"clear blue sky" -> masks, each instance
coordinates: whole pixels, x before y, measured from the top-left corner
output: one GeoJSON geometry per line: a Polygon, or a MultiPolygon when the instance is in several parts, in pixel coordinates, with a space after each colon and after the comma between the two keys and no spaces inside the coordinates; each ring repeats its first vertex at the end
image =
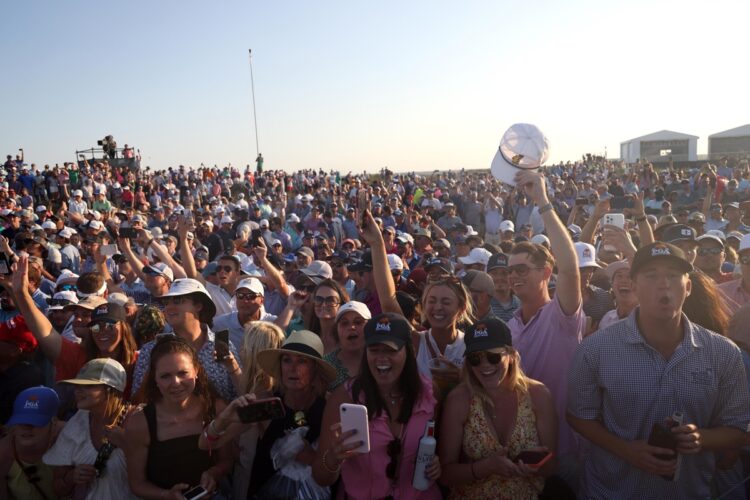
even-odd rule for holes
{"type": "Polygon", "coordinates": [[[536,123],[550,139],[552,161],[575,159],[585,152],[618,154],[619,142],[664,128],[699,135],[699,153],[705,151],[707,135],[750,122],[747,22],[750,17],[750,1],[677,2],[545,1],[378,1],[209,2],[162,0],[114,2],[2,1],[3,36],[0,57],[6,72],[0,83],[4,118],[0,124],[0,153],[9,154],[24,146],[28,160],[38,164],[71,161],[75,149],[89,147],[106,134],[141,148],[146,163],[158,169],[178,165],[245,165],[255,158],[248,48],[252,48],[260,142],[267,168],[333,167],[347,171],[376,170],[386,165],[398,171],[488,167],[504,130],[514,122],[536,123]]]}

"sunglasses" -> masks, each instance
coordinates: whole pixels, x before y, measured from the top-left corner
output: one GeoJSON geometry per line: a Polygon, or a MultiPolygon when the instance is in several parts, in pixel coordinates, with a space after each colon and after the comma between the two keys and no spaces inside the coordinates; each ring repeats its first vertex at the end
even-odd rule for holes
{"type": "Polygon", "coordinates": [[[58,286],[58,291],[76,291],[78,287],[74,284],[64,284],[59,287],[58,286]]]}
{"type": "Polygon", "coordinates": [[[500,363],[504,355],[508,353],[507,351],[497,352],[486,351],[482,352],[469,353],[466,357],[466,359],[471,366],[476,367],[480,365],[482,357],[486,358],[488,363],[492,365],[496,365],[500,363]]]}
{"type": "Polygon", "coordinates": [[[746,255],[739,256],[739,262],[742,264],[746,265],[750,264],[750,254],[746,254],[746,255]]]}
{"type": "Polygon", "coordinates": [[[341,268],[345,267],[345,264],[343,262],[337,261],[335,262],[331,262],[330,266],[337,268],[341,268]]]}
{"type": "Polygon", "coordinates": [[[65,299],[52,299],[48,300],[48,305],[53,306],[65,306],[72,303],[72,301],[65,299]]]}
{"type": "Polygon", "coordinates": [[[390,479],[394,480],[397,478],[398,466],[398,460],[401,453],[402,447],[400,439],[395,438],[387,444],[387,453],[390,459],[390,461],[386,467],[386,476],[390,479]]]}
{"type": "Polygon", "coordinates": [[[180,305],[184,303],[186,299],[186,297],[182,296],[177,296],[175,297],[165,297],[160,299],[161,303],[166,306],[170,305],[171,304],[176,305],[180,305]]]}
{"type": "Polygon", "coordinates": [[[531,267],[525,264],[520,264],[512,266],[508,266],[507,270],[509,275],[516,273],[519,277],[523,277],[529,274],[532,269],[543,269],[543,267],[531,267]]]}
{"type": "Polygon", "coordinates": [[[315,296],[313,300],[316,306],[337,306],[341,303],[338,297],[332,296],[325,297],[319,296],[315,296]]]}
{"type": "Polygon", "coordinates": [[[700,256],[714,255],[718,255],[725,250],[722,248],[718,248],[714,247],[712,248],[701,248],[697,250],[697,254],[700,256]]]}
{"type": "Polygon", "coordinates": [[[315,290],[316,286],[314,285],[302,285],[304,286],[300,286],[296,287],[296,290],[311,293],[315,290]]]}
{"type": "Polygon", "coordinates": [[[111,333],[115,331],[116,326],[115,324],[107,323],[102,324],[98,323],[90,327],[90,331],[95,334],[104,333],[104,332],[111,333]]]}
{"type": "Polygon", "coordinates": [[[234,294],[238,301],[239,300],[255,300],[256,298],[261,296],[262,295],[252,292],[238,292],[234,294]]]}
{"type": "Polygon", "coordinates": [[[216,272],[225,271],[223,272],[229,273],[235,271],[234,267],[230,266],[222,265],[220,265],[216,267],[216,272]]]}

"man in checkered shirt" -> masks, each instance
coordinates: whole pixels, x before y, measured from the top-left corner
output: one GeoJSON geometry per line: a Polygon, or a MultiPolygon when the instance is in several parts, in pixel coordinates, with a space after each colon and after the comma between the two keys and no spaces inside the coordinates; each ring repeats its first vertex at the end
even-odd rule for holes
{"type": "Polygon", "coordinates": [[[633,260],[631,274],[640,306],[627,318],[586,338],[577,349],[569,374],[567,422],[592,444],[583,469],[583,498],[711,498],[710,482],[715,470],[715,451],[738,448],[750,418],[750,398],[740,351],[731,341],[689,321],[682,311],[682,305],[691,288],[688,272],[693,269],[681,249],[668,243],[657,242],[639,249],[633,260]],[[647,445],[653,424],[663,424],[676,412],[683,413],[683,424],[671,429],[676,439],[676,451],[647,445]],[[663,479],[676,474],[674,480],[663,479]]]}

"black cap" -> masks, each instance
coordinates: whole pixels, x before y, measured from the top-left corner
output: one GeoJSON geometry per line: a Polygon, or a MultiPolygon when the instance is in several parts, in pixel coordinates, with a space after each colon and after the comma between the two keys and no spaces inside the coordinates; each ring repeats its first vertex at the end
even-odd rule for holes
{"type": "Polygon", "coordinates": [[[115,303],[105,303],[95,308],[92,313],[91,321],[88,326],[90,326],[99,322],[116,323],[122,321],[127,321],[127,316],[124,307],[115,303]]]}
{"type": "Polygon", "coordinates": [[[684,252],[678,247],[670,243],[666,243],[659,241],[642,247],[635,254],[631,267],[631,276],[635,277],[639,270],[652,261],[658,259],[675,263],[684,273],[688,273],[693,270],[693,266],[687,259],[684,252]]]}
{"type": "Polygon", "coordinates": [[[690,226],[682,224],[674,224],[676,225],[671,225],[665,228],[662,234],[662,240],[669,243],[673,243],[677,241],[695,241],[697,236],[696,230],[690,226]]]}
{"type": "Polygon", "coordinates": [[[503,253],[498,253],[491,256],[489,260],[486,269],[487,273],[488,272],[493,269],[500,268],[508,268],[508,256],[503,253]]]}
{"type": "Polygon", "coordinates": [[[497,318],[487,318],[476,323],[470,326],[466,332],[464,337],[465,349],[465,355],[475,352],[512,346],[512,339],[510,330],[505,322],[497,318]]]}
{"type": "Polygon", "coordinates": [[[356,258],[352,257],[351,261],[347,267],[349,271],[370,271],[373,269],[372,258],[371,252],[368,250],[362,253],[361,258],[356,258]]]}
{"type": "Polygon", "coordinates": [[[437,267],[449,274],[454,274],[454,268],[451,262],[441,258],[433,258],[428,261],[424,264],[425,271],[429,271],[430,267],[437,267]]]}
{"type": "Polygon", "coordinates": [[[383,313],[372,318],[366,322],[364,329],[366,345],[385,344],[394,349],[399,350],[411,341],[411,328],[408,322],[401,316],[391,313],[383,313]]]}
{"type": "Polygon", "coordinates": [[[350,254],[344,251],[340,250],[335,252],[330,255],[325,257],[325,260],[328,261],[335,259],[341,260],[342,262],[347,263],[349,262],[350,258],[350,254]]]}

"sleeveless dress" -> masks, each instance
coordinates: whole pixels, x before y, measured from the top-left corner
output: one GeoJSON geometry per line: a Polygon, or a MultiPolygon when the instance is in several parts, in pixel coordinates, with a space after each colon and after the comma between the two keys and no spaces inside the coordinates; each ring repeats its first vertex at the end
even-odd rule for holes
{"type": "Polygon", "coordinates": [[[183,483],[194,486],[199,484],[203,472],[214,465],[208,451],[198,448],[199,434],[185,436],[159,441],[157,437],[157,422],[155,405],[149,403],[144,409],[144,415],[147,421],[150,438],[146,468],[146,475],[148,480],[160,488],[169,489],[176,484],[183,483]]]}
{"type": "MultiPolygon", "coordinates": [[[[544,486],[544,478],[537,476],[505,479],[495,474],[484,479],[452,488],[448,497],[451,500],[463,499],[472,500],[523,500],[536,499],[544,486]]],[[[472,461],[476,461],[492,455],[501,447],[490,426],[480,398],[475,395],[471,401],[468,417],[464,429],[462,452],[472,461]]],[[[531,403],[531,396],[527,393],[520,397],[515,426],[508,444],[508,456],[514,456],[524,450],[540,445],[536,427],[536,420],[531,403]]]]}

